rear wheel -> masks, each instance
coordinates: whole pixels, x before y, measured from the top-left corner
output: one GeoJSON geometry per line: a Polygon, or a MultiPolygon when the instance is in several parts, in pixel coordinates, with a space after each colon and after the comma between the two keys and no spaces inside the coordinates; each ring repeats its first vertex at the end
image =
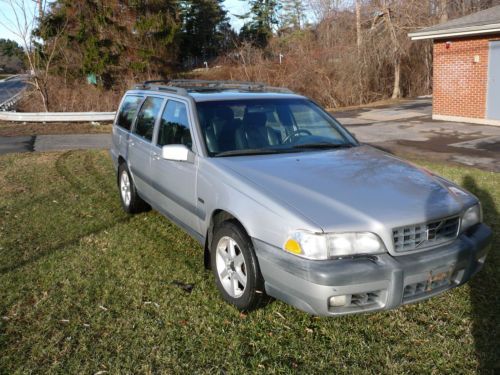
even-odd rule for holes
{"type": "Polygon", "coordinates": [[[211,248],[211,267],[215,276],[216,284],[224,300],[234,305],[239,309],[244,311],[251,310],[259,306],[264,296],[264,283],[253,248],[251,240],[242,228],[234,222],[223,222],[215,231],[211,248]]]}
{"type": "Polygon", "coordinates": [[[127,167],[125,163],[121,163],[119,167],[118,172],[118,185],[120,194],[120,198],[122,207],[126,212],[131,214],[136,213],[142,212],[147,208],[147,204],[142,200],[138,194],[130,174],[127,167]]]}

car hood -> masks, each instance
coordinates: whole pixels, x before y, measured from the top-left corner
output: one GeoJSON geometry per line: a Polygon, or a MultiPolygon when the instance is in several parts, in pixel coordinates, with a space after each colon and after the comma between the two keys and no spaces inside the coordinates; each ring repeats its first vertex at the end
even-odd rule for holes
{"type": "Polygon", "coordinates": [[[337,231],[372,230],[397,227],[403,225],[420,223],[457,214],[463,209],[464,203],[461,197],[451,192],[444,183],[425,170],[416,167],[393,156],[368,146],[364,145],[347,149],[342,149],[272,155],[231,157],[217,159],[219,165],[231,170],[242,178],[259,187],[259,191],[282,203],[321,228],[324,232],[337,231]]]}

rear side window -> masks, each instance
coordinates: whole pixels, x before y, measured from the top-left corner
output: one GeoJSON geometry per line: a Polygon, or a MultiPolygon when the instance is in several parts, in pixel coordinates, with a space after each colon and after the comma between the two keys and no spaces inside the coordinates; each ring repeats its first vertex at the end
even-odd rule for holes
{"type": "Polygon", "coordinates": [[[127,130],[130,130],[138,108],[143,98],[144,97],[138,96],[127,95],[124,100],[121,107],[119,112],[117,121],[117,125],[127,130]]]}
{"type": "Polygon", "coordinates": [[[187,114],[187,109],[185,104],[180,102],[169,100],[162,115],[158,137],[158,145],[161,146],[173,144],[182,144],[190,148],[192,147],[192,142],[187,114]]]}
{"type": "Polygon", "coordinates": [[[136,125],[133,132],[139,136],[143,137],[147,140],[151,141],[153,136],[154,125],[159,114],[163,100],[162,98],[152,97],[147,97],[142,106],[137,117],[136,125]]]}

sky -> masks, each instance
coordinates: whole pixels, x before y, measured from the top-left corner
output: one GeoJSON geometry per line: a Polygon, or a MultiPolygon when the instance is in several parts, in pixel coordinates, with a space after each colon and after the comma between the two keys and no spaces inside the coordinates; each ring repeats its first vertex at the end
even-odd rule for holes
{"type": "Polygon", "coordinates": [[[248,2],[240,0],[225,0],[224,5],[227,11],[230,18],[230,22],[233,28],[237,31],[243,26],[244,20],[239,19],[233,15],[241,15],[248,11],[248,2]]]}
{"type": "MultiPolygon", "coordinates": [[[[17,41],[18,43],[22,45],[22,39],[14,33],[11,32],[12,29],[17,30],[15,13],[9,4],[9,2],[5,0],[0,0],[0,39],[9,39],[17,41]]],[[[29,19],[33,19],[32,15],[36,12],[36,3],[32,0],[19,0],[18,3],[20,4],[24,2],[26,9],[27,15],[29,19]]],[[[16,8],[16,13],[21,16],[20,8],[16,8]]]]}
{"type": "MultiPolygon", "coordinates": [[[[16,35],[9,31],[5,24],[9,25],[12,29],[12,23],[15,19],[14,14],[8,4],[5,0],[0,0],[0,38],[16,40],[20,43],[20,39],[16,35]]],[[[224,0],[224,6],[228,12],[231,24],[237,32],[243,26],[244,20],[239,19],[234,15],[241,15],[248,11],[247,2],[240,0],[224,0]]],[[[32,10],[36,4],[33,0],[22,0],[32,10]]]]}

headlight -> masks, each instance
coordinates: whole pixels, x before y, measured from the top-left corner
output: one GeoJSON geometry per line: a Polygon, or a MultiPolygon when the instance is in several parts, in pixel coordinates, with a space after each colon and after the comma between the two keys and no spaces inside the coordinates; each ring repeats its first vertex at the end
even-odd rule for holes
{"type": "Polygon", "coordinates": [[[319,234],[302,231],[295,231],[289,238],[284,245],[284,249],[289,252],[302,257],[315,260],[319,260],[363,254],[379,254],[387,251],[382,241],[376,234],[368,232],[319,234]]]}
{"type": "Polygon", "coordinates": [[[462,217],[461,224],[461,232],[462,232],[476,224],[482,222],[482,212],[480,204],[476,204],[466,210],[462,217]]]}

